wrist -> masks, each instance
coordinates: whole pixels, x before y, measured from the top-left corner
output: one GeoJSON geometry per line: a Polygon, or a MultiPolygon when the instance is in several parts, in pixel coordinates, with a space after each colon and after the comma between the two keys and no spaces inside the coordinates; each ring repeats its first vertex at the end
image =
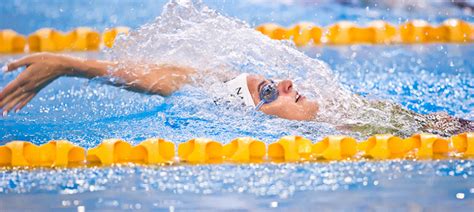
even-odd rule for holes
{"type": "Polygon", "coordinates": [[[83,67],[82,66],[81,59],[73,57],[67,56],[61,56],[59,59],[62,61],[58,64],[61,64],[62,66],[61,70],[62,68],[63,75],[72,76],[81,76],[83,71],[82,72],[83,67]]]}
{"type": "Polygon", "coordinates": [[[82,77],[86,78],[90,78],[99,77],[107,75],[107,67],[100,62],[100,61],[84,59],[80,58],[72,57],[68,57],[66,56],[61,59],[63,59],[62,63],[60,63],[64,65],[63,70],[65,75],[72,76],[82,77]]]}

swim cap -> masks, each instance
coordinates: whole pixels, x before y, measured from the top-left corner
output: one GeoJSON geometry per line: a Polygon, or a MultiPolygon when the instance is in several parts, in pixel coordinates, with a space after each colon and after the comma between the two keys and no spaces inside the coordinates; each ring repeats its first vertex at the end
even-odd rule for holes
{"type": "Polygon", "coordinates": [[[248,74],[244,73],[242,73],[233,79],[225,83],[228,93],[229,91],[230,96],[240,100],[243,101],[246,106],[251,106],[255,107],[255,104],[248,88],[247,79],[248,74]]]}

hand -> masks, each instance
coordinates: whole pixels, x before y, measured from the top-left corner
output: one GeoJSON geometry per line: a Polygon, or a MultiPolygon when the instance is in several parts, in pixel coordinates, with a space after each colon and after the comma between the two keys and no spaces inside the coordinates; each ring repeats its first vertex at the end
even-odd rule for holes
{"type": "Polygon", "coordinates": [[[65,56],[47,53],[38,53],[15,61],[9,64],[5,72],[10,72],[26,65],[26,69],[21,73],[0,92],[0,109],[2,109],[2,115],[6,116],[10,110],[15,109],[16,113],[22,108],[43,88],[60,76],[68,74],[72,74],[73,68],[71,67],[67,57],[65,56]]]}

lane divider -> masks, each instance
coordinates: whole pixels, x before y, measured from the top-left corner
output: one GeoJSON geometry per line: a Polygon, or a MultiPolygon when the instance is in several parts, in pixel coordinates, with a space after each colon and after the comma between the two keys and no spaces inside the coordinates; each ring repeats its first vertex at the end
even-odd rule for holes
{"type": "Polygon", "coordinates": [[[339,160],[347,158],[351,158],[357,154],[357,141],[353,138],[345,136],[327,136],[322,141],[315,143],[312,147],[312,152],[314,156],[321,159],[334,160],[339,160]]]}
{"type": "Polygon", "coordinates": [[[84,149],[75,145],[69,141],[61,140],[54,140],[40,146],[28,142],[20,141],[12,141],[3,146],[0,146],[0,166],[12,166],[16,167],[27,166],[43,166],[62,167],[78,163],[83,163],[86,155],[84,149]]]}
{"type": "MultiPolygon", "coordinates": [[[[469,43],[474,42],[474,23],[470,23],[459,19],[448,19],[438,25],[433,25],[423,20],[411,20],[397,26],[381,20],[373,21],[364,26],[360,26],[352,22],[346,21],[341,21],[326,27],[321,27],[309,22],[301,22],[288,27],[284,27],[274,23],[267,23],[256,27],[257,30],[273,39],[282,40],[293,40],[296,46],[321,45],[382,44],[404,44],[427,43],[469,43]]],[[[101,33],[89,27],[80,27],[67,32],[63,32],[49,28],[42,28],[27,36],[21,35],[12,30],[6,29],[0,31],[0,53],[25,53],[45,51],[53,52],[66,51],[94,51],[103,48],[110,48],[113,46],[116,36],[120,34],[128,34],[130,29],[126,27],[117,27],[108,29],[101,33]]]]}
{"type": "Polygon", "coordinates": [[[112,48],[115,38],[120,34],[128,34],[130,28],[124,27],[118,27],[106,30],[102,33],[88,27],[78,27],[68,32],[64,32],[50,28],[43,28],[38,30],[27,36],[21,35],[12,30],[7,29],[5,30],[0,30],[0,53],[19,53],[48,52],[75,51],[96,51],[103,47],[112,48]]]}
{"type": "Polygon", "coordinates": [[[158,164],[169,163],[173,161],[175,151],[175,147],[173,143],[160,139],[148,139],[133,147],[128,142],[118,139],[108,139],[105,140],[97,146],[88,150],[86,159],[88,163],[99,165],[111,165],[113,164],[130,162],[144,164],[158,164]]]}
{"type": "Polygon", "coordinates": [[[233,140],[229,143],[223,146],[223,154],[227,161],[235,163],[244,163],[249,162],[256,163],[263,162],[266,155],[266,146],[264,142],[248,137],[242,138],[237,138],[233,140]]]}
{"type": "Polygon", "coordinates": [[[113,47],[114,42],[117,35],[122,34],[128,35],[130,28],[126,27],[117,27],[105,31],[102,35],[102,42],[105,46],[109,48],[113,47]]]}
{"type": "Polygon", "coordinates": [[[180,143],[178,147],[178,154],[179,158],[186,162],[193,163],[218,163],[222,162],[223,153],[222,151],[223,147],[221,143],[217,142],[210,139],[202,138],[196,138],[183,143],[180,143]]]}
{"type": "Polygon", "coordinates": [[[15,32],[15,31],[7,29],[8,30],[0,30],[0,53],[23,53],[26,45],[26,37],[15,32]]]}
{"type": "Polygon", "coordinates": [[[312,143],[310,140],[300,136],[287,136],[280,138],[277,142],[273,143],[268,146],[268,156],[270,161],[281,162],[288,161],[286,162],[306,161],[311,159],[312,147],[312,143]]]}
{"type": "Polygon", "coordinates": [[[414,20],[408,21],[398,26],[393,25],[387,22],[379,20],[370,22],[365,26],[360,26],[355,23],[347,21],[341,21],[324,28],[307,22],[299,23],[289,27],[285,27],[272,23],[263,24],[257,27],[257,30],[273,39],[282,40],[293,40],[297,46],[302,46],[318,44],[340,45],[361,44],[403,44],[444,42],[457,43],[469,43],[474,41],[474,24],[458,19],[448,19],[438,25],[432,25],[423,20],[414,20]]]}
{"type": "Polygon", "coordinates": [[[269,162],[279,163],[288,162],[311,162],[367,159],[371,160],[403,159],[465,159],[474,157],[474,132],[457,134],[449,138],[445,138],[430,134],[416,134],[408,138],[403,139],[399,137],[387,134],[374,135],[359,143],[353,138],[345,136],[328,136],[318,142],[314,143],[309,139],[299,136],[285,136],[267,146],[264,142],[249,137],[237,138],[224,145],[211,139],[203,138],[197,138],[178,144],[177,157],[175,157],[175,144],[160,138],[154,138],[148,139],[134,146],[124,140],[116,139],[108,139],[103,141],[98,145],[86,151],[85,149],[65,140],[54,140],[39,146],[29,142],[21,141],[11,141],[0,147],[0,167],[66,167],[89,166],[108,166],[116,164],[125,164],[129,163],[155,165],[178,164],[209,164],[232,163],[243,164],[269,162]]]}

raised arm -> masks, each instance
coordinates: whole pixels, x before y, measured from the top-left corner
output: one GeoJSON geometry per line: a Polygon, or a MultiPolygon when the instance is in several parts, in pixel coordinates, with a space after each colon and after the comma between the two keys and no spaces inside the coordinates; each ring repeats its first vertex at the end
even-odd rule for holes
{"type": "Polygon", "coordinates": [[[105,77],[108,79],[119,79],[117,80],[109,80],[108,83],[116,86],[123,86],[124,88],[138,92],[158,94],[165,96],[169,95],[178,89],[190,80],[190,75],[194,73],[194,69],[170,65],[146,64],[133,63],[124,61],[115,62],[83,59],[63,55],[46,53],[41,53],[28,56],[8,64],[6,72],[12,71],[24,66],[27,68],[21,73],[0,92],[0,109],[2,109],[2,114],[5,115],[11,110],[18,111],[23,107],[43,88],[56,79],[62,76],[74,76],[86,78],[105,77]]]}

